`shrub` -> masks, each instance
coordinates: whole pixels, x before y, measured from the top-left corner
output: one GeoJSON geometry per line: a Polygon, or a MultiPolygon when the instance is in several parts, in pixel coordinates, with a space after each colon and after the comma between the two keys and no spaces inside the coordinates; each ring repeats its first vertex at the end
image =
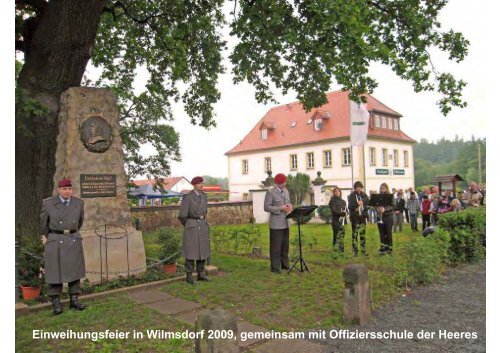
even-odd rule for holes
{"type": "Polygon", "coordinates": [[[318,207],[318,211],[320,218],[326,222],[327,224],[331,224],[332,220],[332,215],[330,207],[325,205],[323,205],[318,207]]]}
{"type": "Polygon", "coordinates": [[[253,247],[260,244],[262,236],[259,226],[252,224],[236,227],[227,228],[223,226],[216,226],[211,228],[211,241],[216,251],[223,250],[231,250],[235,253],[239,253],[243,247],[244,252],[248,254],[252,252],[253,247]]]}
{"type": "Polygon", "coordinates": [[[439,272],[446,261],[449,241],[449,236],[447,232],[438,228],[437,231],[426,238],[419,238],[412,242],[406,243],[403,251],[407,258],[407,271],[410,281],[420,284],[427,284],[432,282],[432,281],[439,272]]]}
{"type": "Polygon", "coordinates": [[[452,212],[441,215],[438,222],[438,227],[449,233],[450,241],[448,254],[450,263],[454,264],[462,262],[473,262],[484,258],[486,245],[486,216],[485,207],[479,208],[471,208],[461,212],[452,212]]]}
{"type": "Polygon", "coordinates": [[[19,253],[18,257],[19,281],[22,286],[27,286],[36,287],[41,285],[43,281],[43,268],[44,264],[43,257],[44,248],[40,236],[27,237],[19,237],[19,253]]]}
{"type": "Polygon", "coordinates": [[[160,259],[167,259],[163,262],[166,264],[175,264],[177,260],[181,255],[181,240],[182,236],[180,231],[170,228],[161,228],[158,233],[158,241],[161,247],[160,253],[159,255],[160,259]]]}

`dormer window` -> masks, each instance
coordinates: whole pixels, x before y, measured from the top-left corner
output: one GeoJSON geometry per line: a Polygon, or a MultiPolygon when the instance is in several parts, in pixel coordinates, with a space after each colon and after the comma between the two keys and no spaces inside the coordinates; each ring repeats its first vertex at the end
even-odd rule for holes
{"type": "Polygon", "coordinates": [[[330,111],[316,110],[311,118],[308,123],[312,120],[314,123],[314,129],[315,131],[319,131],[322,129],[324,124],[324,120],[330,119],[332,115],[330,111]]]}
{"type": "Polygon", "coordinates": [[[261,132],[261,139],[263,140],[267,140],[268,136],[268,132],[271,130],[273,130],[277,127],[276,126],[274,122],[262,122],[259,128],[261,132]]]}
{"type": "Polygon", "coordinates": [[[323,122],[322,119],[315,119],[314,122],[314,127],[315,131],[319,131],[321,130],[323,126],[323,122]]]}
{"type": "Polygon", "coordinates": [[[394,121],[394,130],[399,130],[399,119],[395,118],[394,121]]]}

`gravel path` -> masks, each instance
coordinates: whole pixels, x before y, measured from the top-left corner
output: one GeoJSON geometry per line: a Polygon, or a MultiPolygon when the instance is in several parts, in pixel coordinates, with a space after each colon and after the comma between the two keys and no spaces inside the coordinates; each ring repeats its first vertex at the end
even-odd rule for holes
{"type": "Polygon", "coordinates": [[[329,352],[357,352],[364,353],[373,352],[382,353],[403,352],[407,353],[446,352],[486,352],[486,279],[485,262],[479,264],[465,265],[448,271],[443,280],[430,286],[418,287],[410,294],[399,299],[386,307],[375,310],[371,321],[365,326],[351,326],[348,331],[355,332],[357,328],[360,332],[381,332],[391,330],[401,332],[405,330],[415,333],[413,339],[394,340],[380,339],[368,339],[342,340],[336,339],[314,340],[327,346],[329,352]],[[450,332],[477,332],[477,339],[437,339],[440,330],[446,330],[450,332]],[[435,331],[435,339],[420,339],[415,336],[421,330],[430,332],[435,331]]]}

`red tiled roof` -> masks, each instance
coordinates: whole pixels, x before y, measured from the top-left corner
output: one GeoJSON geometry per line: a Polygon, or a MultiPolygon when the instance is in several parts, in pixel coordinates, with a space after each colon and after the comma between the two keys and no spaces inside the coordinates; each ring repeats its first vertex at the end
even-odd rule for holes
{"type": "MultiPolygon", "coordinates": [[[[271,108],[239,144],[225,154],[227,155],[240,152],[254,151],[299,144],[310,143],[340,138],[349,138],[350,134],[349,99],[348,92],[340,91],[327,93],[328,103],[307,113],[303,109],[302,105],[299,101],[271,108]],[[323,117],[323,128],[319,131],[314,131],[314,124],[306,124],[313,117],[323,117]],[[268,132],[266,141],[261,139],[260,129],[262,125],[267,125],[274,122],[275,129],[268,132]],[[292,127],[293,122],[297,123],[292,127]]],[[[410,142],[417,142],[399,130],[394,130],[378,128],[373,128],[370,124],[368,132],[368,137],[378,137],[410,142]]],[[[367,102],[367,109],[370,111],[397,117],[403,116],[382,103],[370,95],[366,94],[367,102]]]]}
{"type": "MultiPolygon", "coordinates": [[[[183,177],[170,177],[168,178],[161,178],[163,183],[163,186],[165,190],[170,190],[174,185],[180,181],[183,177]]],[[[132,180],[133,183],[137,186],[139,186],[147,184],[154,184],[156,183],[155,179],[145,179],[143,180],[132,180]]]]}

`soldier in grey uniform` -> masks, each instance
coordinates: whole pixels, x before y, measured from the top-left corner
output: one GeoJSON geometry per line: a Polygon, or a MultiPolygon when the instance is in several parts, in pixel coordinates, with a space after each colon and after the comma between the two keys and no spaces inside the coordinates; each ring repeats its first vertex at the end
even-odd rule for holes
{"type": "Polygon", "coordinates": [[[292,211],[292,207],[288,190],[285,188],[286,178],[285,174],[277,174],[274,179],[276,185],[265,193],[264,210],[270,213],[269,223],[270,231],[270,250],[271,272],[277,273],[281,273],[281,269],[289,269],[289,262],[288,258],[289,246],[289,225],[286,216],[292,211]]]}
{"type": "Polygon", "coordinates": [[[48,286],[48,294],[52,299],[53,311],[55,315],[62,313],[62,306],[59,299],[63,288],[63,283],[68,283],[70,299],[70,308],[78,310],[84,310],[86,306],[78,301],[78,297],[81,293],[80,284],[80,279],[85,277],[85,266],[82,242],[82,238],[79,232],[84,220],[84,205],[82,200],[72,196],[72,185],[70,179],[61,179],[58,184],[58,195],[44,200],[42,205],[41,218],[41,231],[46,237],[44,256],[45,264],[45,280],[48,286]]]}
{"type": "Polygon", "coordinates": [[[186,261],[185,268],[187,275],[186,281],[190,284],[195,284],[192,273],[195,269],[195,260],[196,262],[196,270],[198,274],[198,280],[203,281],[210,281],[205,272],[205,262],[210,256],[209,224],[207,223],[206,218],[208,204],[207,195],[202,191],[203,187],[203,178],[198,176],[192,179],[191,183],[195,188],[183,197],[179,211],[178,218],[184,226],[182,250],[183,255],[186,261]]]}

